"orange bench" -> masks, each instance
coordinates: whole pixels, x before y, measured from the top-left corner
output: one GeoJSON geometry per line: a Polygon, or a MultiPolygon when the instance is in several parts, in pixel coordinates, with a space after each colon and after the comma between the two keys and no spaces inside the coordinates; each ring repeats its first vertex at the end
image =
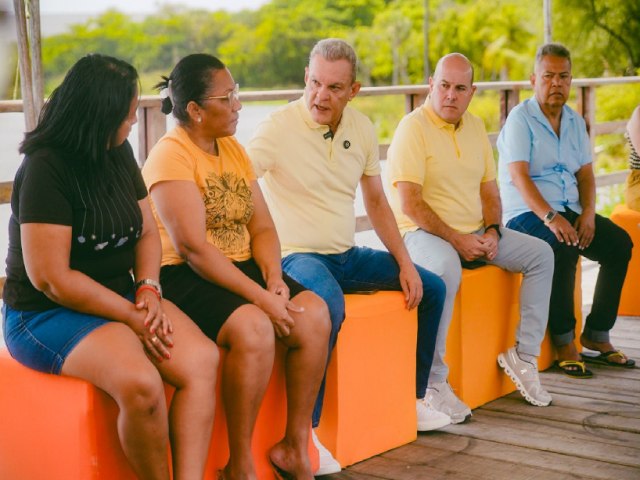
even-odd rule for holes
{"type": "Polygon", "coordinates": [[[344,467],[413,441],[417,438],[415,402],[415,360],[417,325],[416,310],[407,311],[402,292],[381,291],[370,295],[345,295],[346,307],[346,317],[342,327],[328,368],[323,413],[317,433],[321,441],[344,467]]]}
{"type": "Polygon", "coordinates": [[[640,212],[630,209],[625,205],[620,204],[615,207],[610,217],[613,222],[622,228],[630,235],[634,245],[624,285],[622,290],[620,303],[618,311],[618,315],[636,316],[640,316],[640,297],[638,287],[640,284],[640,212]]]}
{"type": "MultiPolygon", "coordinates": [[[[82,380],[40,373],[23,366],[12,358],[4,347],[0,352],[0,376],[2,383],[0,390],[0,479],[49,480],[115,480],[135,479],[119,444],[116,428],[117,405],[105,392],[82,380]]],[[[253,451],[259,479],[275,479],[267,458],[268,450],[284,435],[286,416],[286,401],[283,363],[284,351],[282,347],[276,356],[276,364],[257,420],[253,442],[253,451]]],[[[217,470],[225,465],[229,455],[224,414],[218,386],[214,429],[205,475],[205,480],[215,480],[217,470]]],[[[318,464],[317,451],[310,442],[309,450],[313,466],[318,464]]],[[[172,388],[167,386],[167,398],[172,396],[172,388]]]]}
{"type": "MultiPolygon", "coordinates": [[[[417,326],[416,312],[407,312],[401,292],[378,292],[372,295],[346,295],[346,316],[328,370],[323,416],[317,431],[319,438],[344,467],[410,442],[416,439],[415,396],[415,353],[417,326]]],[[[457,297],[448,337],[446,359],[450,369],[449,381],[463,400],[473,408],[512,392],[516,388],[497,364],[497,355],[513,345],[519,317],[519,289],[521,276],[493,266],[486,266],[473,270],[463,270],[463,279],[457,297]]],[[[555,354],[547,334],[538,363],[541,370],[548,368],[553,362],[555,354]]],[[[575,295],[578,337],[581,330],[581,287],[577,281],[575,295]]]]}
{"type": "MultiPolygon", "coordinates": [[[[519,290],[521,279],[521,274],[511,273],[494,266],[485,266],[474,270],[464,270],[461,284],[456,299],[451,323],[447,339],[447,351],[445,359],[450,368],[449,381],[460,398],[472,408],[477,407],[514,391],[515,387],[497,364],[497,356],[515,344],[515,334],[519,321],[519,290]]],[[[541,354],[538,360],[539,369],[543,370],[551,366],[556,357],[548,333],[542,345],[541,354]]],[[[577,281],[574,295],[576,319],[576,338],[579,338],[581,330],[581,284],[577,281]]],[[[578,264],[577,278],[580,279],[580,268],[578,264]]]]}

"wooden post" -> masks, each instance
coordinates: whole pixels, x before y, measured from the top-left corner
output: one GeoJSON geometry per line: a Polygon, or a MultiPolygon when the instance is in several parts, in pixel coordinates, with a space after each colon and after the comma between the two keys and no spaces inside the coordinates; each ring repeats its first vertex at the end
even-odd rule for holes
{"type": "Polygon", "coordinates": [[[423,30],[424,46],[423,50],[424,68],[424,82],[428,83],[431,72],[429,56],[429,32],[430,28],[429,15],[429,0],[424,0],[423,25],[423,30]]]}
{"type": "Polygon", "coordinates": [[[508,115],[513,108],[519,103],[519,95],[520,89],[517,87],[513,87],[508,89],[500,90],[500,127],[503,127],[508,115]]]}
{"type": "Polygon", "coordinates": [[[23,98],[25,125],[27,131],[31,131],[35,128],[37,120],[33,96],[31,62],[26,18],[25,5],[24,0],[14,0],[14,8],[16,16],[16,29],[18,37],[17,41],[19,58],[19,68],[22,98],[23,98]]]}
{"type": "Polygon", "coordinates": [[[428,95],[428,89],[427,92],[423,94],[405,94],[405,113],[409,113],[424,103],[428,95]]]}
{"type": "Polygon", "coordinates": [[[138,109],[138,138],[139,142],[138,151],[138,164],[142,167],[153,145],[163,136],[166,131],[166,115],[162,113],[160,105],[154,106],[150,105],[141,105],[138,109]]]}
{"type": "Polygon", "coordinates": [[[14,8],[16,16],[18,40],[19,66],[22,96],[24,104],[25,127],[27,131],[33,130],[37,124],[39,114],[43,104],[43,84],[41,62],[41,48],[40,25],[39,0],[18,0],[14,0],[14,8]]]}
{"type": "Polygon", "coordinates": [[[596,106],[595,101],[595,87],[590,85],[579,87],[577,93],[577,111],[581,114],[585,121],[587,130],[589,134],[593,160],[595,161],[595,139],[596,135],[595,128],[595,110],[596,106]]]}
{"type": "Polygon", "coordinates": [[[551,4],[552,0],[543,0],[543,6],[544,28],[544,44],[552,42],[552,11],[551,4]]]}
{"type": "Polygon", "coordinates": [[[30,39],[29,43],[32,69],[32,81],[34,108],[37,116],[39,116],[41,110],[44,102],[44,82],[42,68],[41,41],[41,28],[39,0],[30,0],[29,16],[27,16],[30,39]]]}

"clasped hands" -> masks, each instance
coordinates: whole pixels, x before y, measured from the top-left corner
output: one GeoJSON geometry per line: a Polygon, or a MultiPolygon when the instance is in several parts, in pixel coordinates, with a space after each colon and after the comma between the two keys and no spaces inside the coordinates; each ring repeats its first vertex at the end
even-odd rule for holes
{"type": "Polygon", "coordinates": [[[292,312],[300,313],[304,311],[303,307],[299,306],[290,300],[290,292],[288,287],[280,275],[279,277],[268,279],[266,280],[267,286],[264,299],[259,305],[271,320],[273,325],[276,336],[280,338],[289,336],[295,324],[295,320],[291,316],[292,312]]]}
{"type": "Polygon", "coordinates": [[[135,308],[140,315],[144,314],[143,320],[140,322],[141,317],[139,315],[134,329],[138,335],[146,351],[150,357],[159,362],[165,359],[171,359],[171,354],[169,349],[173,347],[173,327],[170,320],[163,311],[161,301],[153,292],[147,290],[138,292],[135,301],[135,308]]]}
{"type": "Polygon", "coordinates": [[[494,230],[490,230],[481,235],[473,233],[467,234],[458,234],[451,242],[461,258],[466,261],[472,261],[480,259],[493,260],[497,255],[499,238],[497,234],[494,230]]]}

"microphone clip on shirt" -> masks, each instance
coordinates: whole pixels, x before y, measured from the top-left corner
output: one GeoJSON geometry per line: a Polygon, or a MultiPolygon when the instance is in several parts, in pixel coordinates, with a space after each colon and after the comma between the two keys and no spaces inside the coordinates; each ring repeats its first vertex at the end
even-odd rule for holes
{"type": "Polygon", "coordinates": [[[323,133],[323,137],[326,141],[326,139],[330,139],[332,140],[334,136],[334,134],[330,128],[324,135],[323,133]]]}

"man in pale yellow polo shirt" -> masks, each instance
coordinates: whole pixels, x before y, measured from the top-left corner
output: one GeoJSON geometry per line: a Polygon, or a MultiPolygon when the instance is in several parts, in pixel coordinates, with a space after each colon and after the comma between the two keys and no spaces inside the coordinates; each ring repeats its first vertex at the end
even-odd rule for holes
{"type": "MultiPolygon", "coordinates": [[[[396,290],[404,292],[407,308],[417,307],[418,333],[416,352],[416,397],[417,429],[421,431],[440,428],[450,423],[449,417],[430,408],[424,400],[444,296],[444,284],[438,276],[413,264],[404,245],[382,187],[376,135],[371,120],[347,104],[359,91],[360,83],[356,81],[356,56],[351,46],[339,39],[327,39],[319,41],[311,52],[305,74],[305,88],[303,97],[277,110],[259,125],[247,149],[257,174],[264,177],[265,197],[276,226],[283,250],[283,270],[291,277],[322,297],[328,305],[332,324],[329,351],[333,348],[345,314],[344,290],[396,290]],[[376,232],[389,252],[356,246],[354,202],[358,184],[362,190],[365,207],[376,232]]],[[[332,473],[340,470],[340,465],[314,436],[320,455],[320,469],[315,475],[332,473]]],[[[312,421],[313,428],[318,425],[324,393],[321,386],[312,421]]],[[[373,396],[377,386],[371,385],[373,396]]]]}
{"type": "Polygon", "coordinates": [[[498,356],[498,361],[529,403],[540,406],[550,405],[551,397],[540,384],[537,369],[537,361],[547,322],[554,255],[546,243],[503,227],[501,223],[501,207],[493,155],[483,121],[466,111],[475,91],[472,65],[462,54],[454,53],[441,58],[430,81],[430,95],[422,106],[403,118],[396,130],[388,154],[388,180],[390,184],[391,204],[412,260],[440,276],[445,282],[447,290],[426,397],[432,406],[451,417],[453,423],[463,422],[471,416],[470,409],[454,393],[447,381],[448,368],[443,359],[454,300],[460,283],[462,266],[473,266],[486,263],[524,274],[521,288],[520,307],[521,320],[516,335],[517,345],[498,356]]]}

